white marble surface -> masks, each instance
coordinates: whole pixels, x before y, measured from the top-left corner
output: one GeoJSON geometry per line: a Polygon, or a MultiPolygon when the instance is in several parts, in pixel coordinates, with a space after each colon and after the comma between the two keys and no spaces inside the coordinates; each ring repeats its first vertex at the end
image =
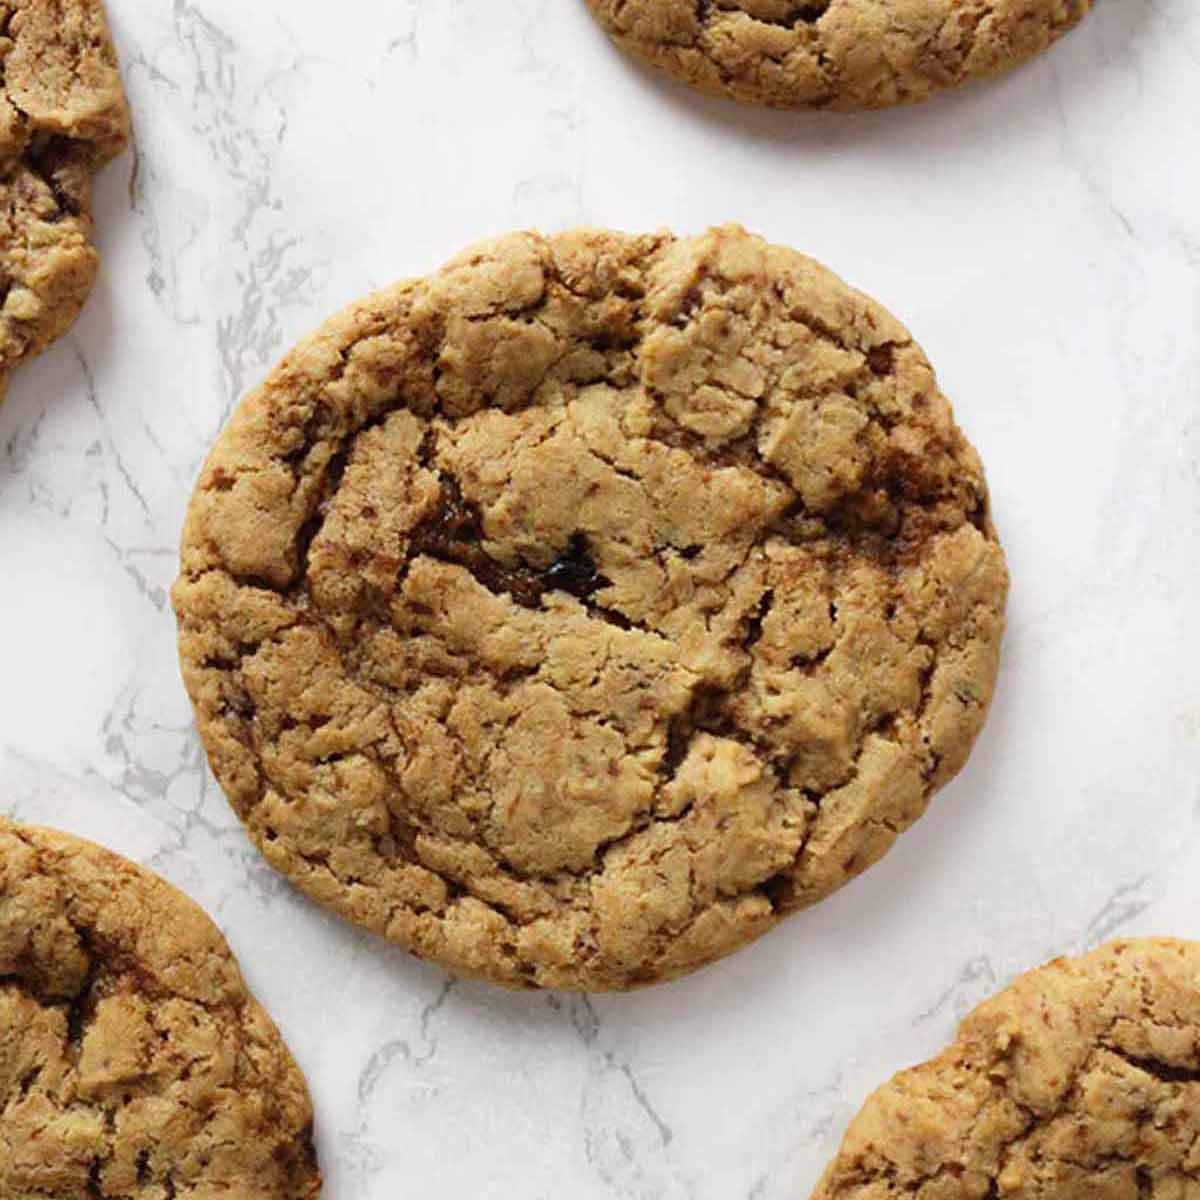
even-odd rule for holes
{"type": "Polygon", "coordinates": [[[255,989],[282,1025],[312,1084],[330,1200],[374,1200],[407,1195],[646,1200],[803,1199],[867,1090],[947,1040],[958,1014],[1019,970],[1120,931],[1200,936],[1200,15],[1195,0],[1107,0],[1057,51],[1021,73],[914,110],[859,118],[765,115],[698,98],[626,64],[592,26],[581,0],[237,0],[108,0],[136,118],[137,146],[98,185],[104,277],[76,330],[14,380],[0,425],[0,810],[94,836],[156,868],[200,900],[228,934],[255,989]],[[690,231],[731,218],[814,254],[891,306],[921,339],[988,467],[1015,581],[1003,675],[992,719],[968,769],[884,863],[832,900],[728,961],[676,984],[628,997],[512,996],[456,982],[314,910],[260,864],[208,774],[176,672],[169,604],[181,515],[202,456],[231,407],[300,334],[368,288],[434,267],[470,240],[516,226],[590,223],[690,231]]]}

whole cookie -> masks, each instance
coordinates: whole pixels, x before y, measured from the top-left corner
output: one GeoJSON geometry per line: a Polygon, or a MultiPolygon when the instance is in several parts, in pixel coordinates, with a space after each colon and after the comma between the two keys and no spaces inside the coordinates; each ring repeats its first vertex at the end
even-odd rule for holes
{"type": "Polygon", "coordinates": [[[705,0],[587,0],[592,12],[620,46],[652,65],[708,93],[777,108],[877,109],[922,100],[946,88],[1004,71],[1043,51],[1084,16],[1093,0],[705,0]]]}
{"type": "Polygon", "coordinates": [[[959,433],[924,355],[894,318],[811,260],[729,226],[689,240],[584,230],[549,238],[521,233],[474,248],[428,279],[403,283],[356,305],[297,348],[238,409],[204,466],[188,513],[175,598],[184,676],[216,776],[267,859],[318,901],[452,970],[515,986],[620,989],[675,976],[726,953],[827,894],[879,858],[965,760],[993,693],[1007,582],[978,458],[959,433]]]}
{"type": "Polygon", "coordinates": [[[39,352],[71,326],[91,289],[100,260],[92,244],[91,175],[124,147],[128,133],[128,114],[102,2],[95,0],[0,0],[0,71],[3,79],[0,118],[0,399],[13,366],[39,352]]]}
{"type": "Polygon", "coordinates": [[[312,1111],[303,1079],[272,1022],[247,991],[227,944],[199,907],[155,875],[104,849],[69,836],[0,820],[0,1196],[16,1200],[76,1200],[83,1196],[141,1200],[207,1200],[219,1196],[293,1200],[317,1196],[321,1184],[311,1140],[312,1111]]]}
{"type": "Polygon", "coordinates": [[[1029,973],[966,1018],[953,1045],[935,1060],[900,1074],[873,1095],[849,1129],[839,1155],[814,1193],[814,1200],[879,1200],[911,1196],[927,1200],[1139,1200],[1192,1200],[1200,1191],[1200,944],[1168,940],[1114,942],[1081,959],[1060,960],[1029,973]]]}

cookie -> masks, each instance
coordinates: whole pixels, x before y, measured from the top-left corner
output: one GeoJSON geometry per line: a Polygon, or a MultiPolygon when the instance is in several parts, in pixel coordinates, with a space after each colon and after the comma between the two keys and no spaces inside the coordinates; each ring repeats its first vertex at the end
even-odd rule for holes
{"type": "Polygon", "coordinates": [[[617,990],[676,976],[728,952],[829,893],[878,859],[963,764],[993,694],[1007,582],[979,459],[960,434],[924,355],[898,321],[811,260],[729,226],[689,239],[583,230],[552,237],[518,233],[471,249],[430,278],[399,284],[351,308],[293,351],[235,413],[204,466],[188,512],[174,599],[184,677],[215,774],[266,858],[318,902],[452,970],[513,986],[617,990]]]}
{"type": "Polygon", "coordinates": [[[934,1200],[982,1200],[987,1197],[1066,1200],[1186,1200],[1200,1194],[1200,944],[1167,940],[1115,941],[1083,958],[1057,961],[1025,975],[965,1019],[955,1043],[936,1059],[898,1075],[870,1098],[849,1129],[840,1152],[814,1193],[814,1200],[877,1200],[906,1197],[934,1200]]]}
{"type": "Polygon", "coordinates": [[[747,103],[785,109],[876,109],[923,100],[941,90],[1007,70],[1045,50],[1086,15],[1093,0],[773,0],[587,0],[596,18],[623,49],[701,91],[747,103]]]}
{"type": "Polygon", "coordinates": [[[4,92],[0,102],[0,399],[12,368],[40,351],[70,328],[92,288],[100,260],[92,243],[91,176],[124,147],[128,134],[128,113],[101,0],[0,0],[0,66],[4,92]]]}
{"type": "Polygon", "coordinates": [[[305,1083],[274,1025],[248,992],[223,937],[196,905],[155,875],[108,851],[65,834],[0,822],[0,1195],[15,1200],[109,1197],[125,1200],[206,1200],[217,1195],[287,1200],[318,1196],[321,1183],[311,1139],[312,1114],[305,1083]]]}

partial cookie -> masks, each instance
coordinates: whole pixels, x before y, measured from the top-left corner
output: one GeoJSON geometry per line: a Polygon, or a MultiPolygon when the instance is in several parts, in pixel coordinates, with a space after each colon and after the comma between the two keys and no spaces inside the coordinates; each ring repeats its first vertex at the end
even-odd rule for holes
{"type": "Polygon", "coordinates": [[[0,821],[0,1196],[16,1200],[74,1200],[86,1196],[141,1200],[206,1200],[218,1196],[289,1200],[317,1196],[321,1187],[311,1137],[312,1112],[304,1080],[272,1022],[249,994],[223,937],[196,905],[155,875],[102,848],[63,834],[0,821]]]}
{"type": "Polygon", "coordinates": [[[12,367],[40,351],[72,325],[91,289],[100,261],[92,243],[91,176],[124,147],[128,134],[128,114],[102,2],[93,0],[0,0],[0,66],[4,91],[0,101],[0,398],[12,367]]]}
{"type": "Polygon", "coordinates": [[[1007,583],[979,459],[960,434],[925,357],[898,321],[811,260],[727,226],[689,240],[582,230],[549,238],[521,233],[473,248],[436,275],[393,287],[350,309],[292,352],[236,412],[205,464],[189,510],[175,595],[184,676],[215,774],[267,859],[318,901],[452,970],[515,986],[621,989],[678,975],[730,951],[843,884],[879,858],[963,764],[993,695],[1007,583]]]}
{"type": "Polygon", "coordinates": [[[813,1195],[813,1200],[880,1200],[912,1196],[925,1200],[1139,1200],[1190,1200],[1200,1194],[1200,944],[1167,940],[1114,942],[1081,959],[1057,961],[1025,975],[965,1019],[956,1042],[937,1059],[900,1074],[874,1094],[850,1127],[839,1154],[813,1195]]]}
{"type": "Polygon", "coordinates": [[[623,49],[702,91],[748,103],[786,109],[875,109],[922,100],[944,89],[1007,70],[1043,51],[1084,17],[1093,0],[753,0],[587,0],[593,14],[623,49]]]}

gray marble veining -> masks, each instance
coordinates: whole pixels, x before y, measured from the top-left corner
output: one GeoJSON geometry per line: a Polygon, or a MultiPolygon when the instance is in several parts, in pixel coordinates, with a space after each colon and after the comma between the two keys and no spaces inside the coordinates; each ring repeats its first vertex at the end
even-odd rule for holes
{"type": "Polygon", "coordinates": [[[625,62],[591,24],[581,0],[425,0],[330,7],[312,0],[108,0],[136,120],[136,146],[98,184],[103,280],[74,331],[15,378],[0,417],[0,633],[6,685],[0,698],[0,810],[93,836],[160,870],[206,905],[238,951],[253,986],[281,1024],[311,1080],[330,1200],[377,1200],[431,1189],[445,1196],[789,1200],[806,1195],[863,1096],[893,1071],[938,1049],[966,1010],[1025,967],[1126,932],[1200,933],[1200,159],[1192,151],[1200,92],[1200,12],[1191,0],[1130,0],[1102,5],[1060,48],[1020,73],[910,111],[846,118],[754,113],[692,95],[625,62]],[[986,459],[1015,582],[1003,677],[990,723],[967,770],[885,862],[835,898],[732,959],[684,981],[628,997],[512,996],[457,982],[339,923],[296,896],[252,852],[207,770],[178,677],[168,596],[184,507],[206,449],[233,406],[300,335],[367,289],[430,269],[472,240],[516,226],[592,223],[690,231],[731,218],[812,253],[892,307],[928,349],[963,425],[986,459]]]}

